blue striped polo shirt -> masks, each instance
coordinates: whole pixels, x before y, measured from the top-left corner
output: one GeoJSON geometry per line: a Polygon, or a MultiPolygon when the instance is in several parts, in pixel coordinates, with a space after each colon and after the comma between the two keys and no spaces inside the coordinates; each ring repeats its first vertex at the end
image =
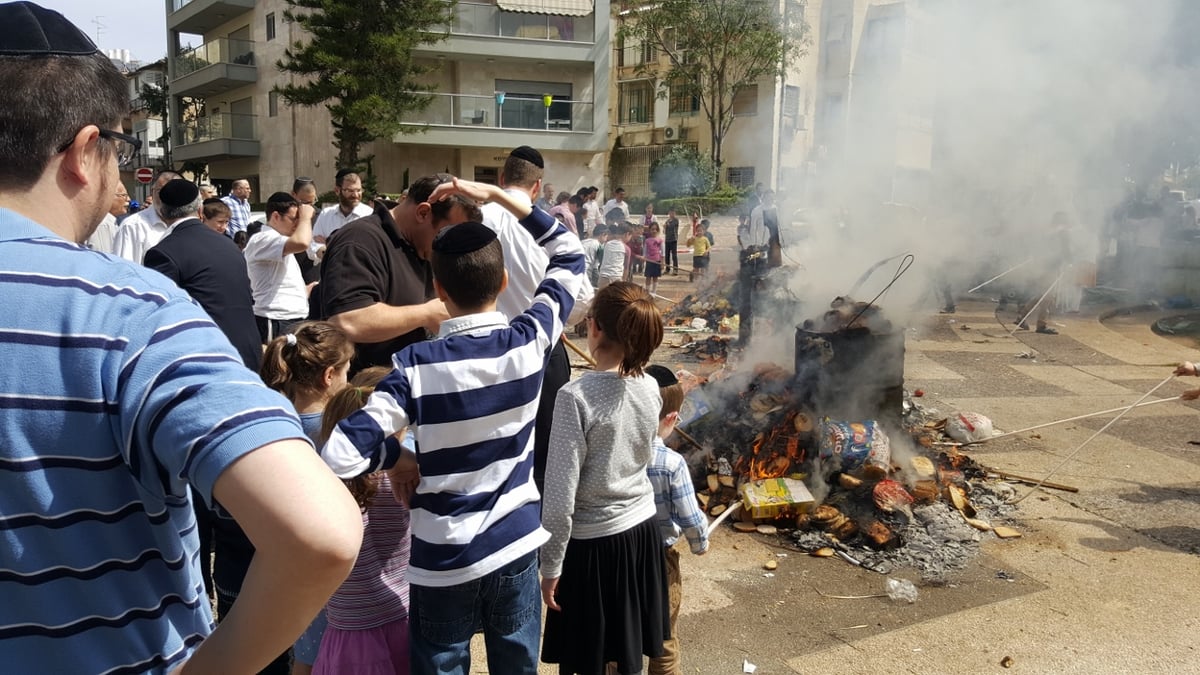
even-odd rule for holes
{"type": "Polygon", "coordinates": [[[521,222],[550,258],[545,278],[538,287],[532,307],[509,322],[498,312],[460,317],[444,322],[439,339],[410,345],[393,356],[394,371],[378,385],[365,407],[341,422],[322,450],[322,458],[343,478],[395,465],[400,450],[392,434],[412,424],[421,479],[411,505],[412,546],[408,578],[411,584],[435,587],[458,585],[483,577],[541,546],[550,535],[541,527],[540,497],[533,479],[533,433],[545,365],[551,347],[558,341],[584,278],[585,261],[579,239],[537,207],[521,222]]]}
{"type": "Polygon", "coordinates": [[[160,673],[181,662],[212,629],[212,615],[201,581],[192,489],[209,502],[216,477],[240,456],[276,440],[305,437],[289,403],[246,368],[226,337],[188,296],[159,273],[67,241],[15,212],[0,208],[0,295],[6,302],[0,317],[0,636],[0,670],[15,673],[160,673]]]}

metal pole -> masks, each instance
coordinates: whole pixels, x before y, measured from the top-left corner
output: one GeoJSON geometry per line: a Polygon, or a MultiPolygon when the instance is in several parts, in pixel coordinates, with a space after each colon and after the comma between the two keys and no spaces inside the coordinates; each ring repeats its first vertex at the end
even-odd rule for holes
{"type": "Polygon", "coordinates": [[[1031,262],[1031,260],[1027,260],[997,275],[969,290],[966,292],[972,293],[997,280],[1018,269],[1031,262]]]}

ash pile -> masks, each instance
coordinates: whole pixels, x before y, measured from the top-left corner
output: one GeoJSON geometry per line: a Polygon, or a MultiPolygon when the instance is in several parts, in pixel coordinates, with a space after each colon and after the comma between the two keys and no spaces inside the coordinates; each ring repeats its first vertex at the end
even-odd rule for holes
{"type": "Polygon", "coordinates": [[[1011,525],[1013,486],[990,478],[989,471],[960,451],[938,451],[936,444],[944,441],[945,420],[935,420],[905,393],[903,385],[904,332],[895,330],[880,309],[840,297],[823,316],[797,327],[794,372],[776,364],[762,364],[736,371],[723,370],[706,380],[684,373],[681,379],[687,392],[680,420],[685,433],[702,452],[680,445],[680,450],[691,458],[697,485],[705,488],[699,496],[709,515],[730,518],[738,531],[772,533],[783,544],[815,555],[833,557],[885,574],[904,568],[914,569],[926,583],[944,583],[978,554],[983,538],[1021,536],[1011,525]]]}

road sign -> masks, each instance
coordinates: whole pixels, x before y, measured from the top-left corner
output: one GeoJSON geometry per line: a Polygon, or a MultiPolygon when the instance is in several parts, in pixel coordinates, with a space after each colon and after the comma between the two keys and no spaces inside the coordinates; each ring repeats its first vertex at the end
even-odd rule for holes
{"type": "Polygon", "coordinates": [[[144,184],[148,184],[152,182],[154,173],[153,169],[149,167],[141,167],[136,170],[135,177],[138,182],[144,184]]]}

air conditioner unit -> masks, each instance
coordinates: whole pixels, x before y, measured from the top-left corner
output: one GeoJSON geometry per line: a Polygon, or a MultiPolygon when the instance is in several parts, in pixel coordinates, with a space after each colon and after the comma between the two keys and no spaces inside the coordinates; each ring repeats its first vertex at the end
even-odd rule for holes
{"type": "Polygon", "coordinates": [[[677,126],[668,126],[663,129],[663,136],[666,141],[676,141],[681,139],[681,128],[677,126]]]}

